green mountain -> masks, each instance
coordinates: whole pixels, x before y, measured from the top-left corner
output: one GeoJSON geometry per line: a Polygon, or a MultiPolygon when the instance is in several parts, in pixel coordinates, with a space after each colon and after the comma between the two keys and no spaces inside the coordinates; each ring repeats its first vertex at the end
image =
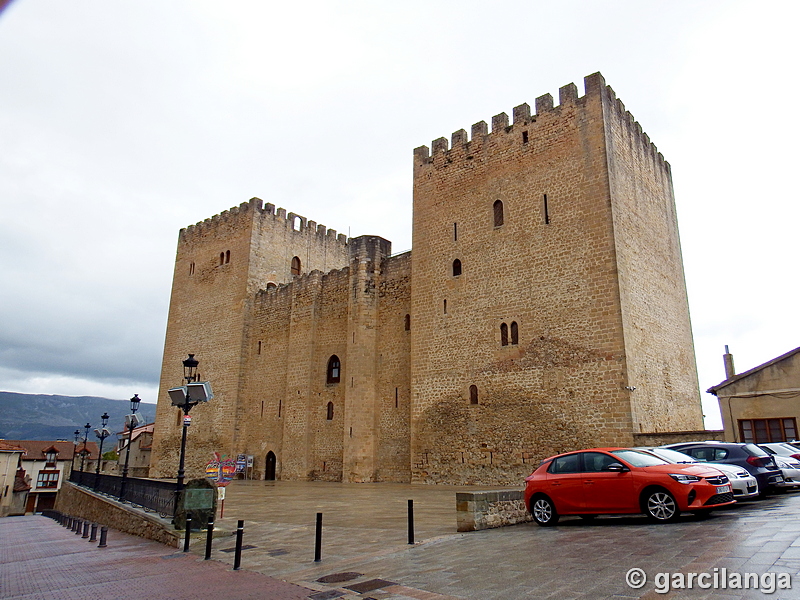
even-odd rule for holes
{"type": "MultiPolygon", "coordinates": [[[[74,440],[74,430],[79,429],[83,437],[85,424],[90,423],[92,428],[89,433],[89,441],[96,440],[92,429],[100,427],[102,414],[107,412],[110,417],[108,426],[114,435],[124,429],[124,416],[130,413],[130,402],[126,400],[116,400],[98,397],[84,396],[77,397],[54,395],[26,394],[0,391],[0,439],[37,440],[74,440]]],[[[142,403],[137,413],[148,422],[153,422],[156,404],[142,403]]]]}

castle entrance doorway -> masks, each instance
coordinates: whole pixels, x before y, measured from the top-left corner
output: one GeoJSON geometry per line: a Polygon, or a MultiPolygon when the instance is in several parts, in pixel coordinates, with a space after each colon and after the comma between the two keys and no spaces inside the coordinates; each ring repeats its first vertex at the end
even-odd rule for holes
{"type": "Polygon", "coordinates": [[[276,472],[276,455],[271,451],[267,453],[266,459],[265,480],[275,480],[276,472]]]}

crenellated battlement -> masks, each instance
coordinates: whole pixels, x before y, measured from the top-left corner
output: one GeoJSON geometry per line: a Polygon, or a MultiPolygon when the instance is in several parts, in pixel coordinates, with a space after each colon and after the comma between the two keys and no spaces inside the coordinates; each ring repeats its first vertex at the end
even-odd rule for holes
{"type": "Polygon", "coordinates": [[[201,236],[211,231],[216,231],[221,227],[238,228],[241,224],[248,223],[257,217],[264,221],[271,220],[271,224],[276,227],[282,227],[296,234],[307,236],[311,235],[329,242],[333,242],[346,246],[348,242],[347,236],[325,226],[309,220],[298,214],[291,212],[287,212],[285,208],[278,208],[272,203],[264,203],[260,198],[254,197],[247,202],[231,208],[195,224],[180,230],[180,239],[189,239],[195,236],[201,236]]]}
{"type": "Polygon", "coordinates": [[[602,98],[611,109],[616,111],[653,159],[669,170],[669,165],[632,115],[628,112],[611,87],[606,84],[602,75],[598,72],[584,78],[584,96],[579,96],[577,87],[573,82],[559,88],[559,105],[554,105],[554,97],[548,93],[535,99],[533,114],[529,104],[525,103],[513,108],[511,121],[507,113],[501,112],[491,118],[491,132],[486,121],[480,121],[471,126],[471,136],[462,128],[451,134],[450,142],[445,136],[433,140],[430,149],[424,145],[414,149],[415,167],[438,164],[449,164],[458,158],[471,161],[479,149],[499,141],[504,136],[514,135],[517,130],[524,130],[519,138],[519,144],[533,144],[537,139],[538,130],[537,123],[547,116],[560,116],[569,108],[585,105],[588,98],[602,98]]]}

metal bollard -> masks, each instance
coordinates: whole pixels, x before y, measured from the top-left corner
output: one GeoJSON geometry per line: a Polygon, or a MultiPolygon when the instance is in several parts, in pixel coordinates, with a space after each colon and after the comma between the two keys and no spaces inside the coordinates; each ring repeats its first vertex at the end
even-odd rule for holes
{"type": "Polygon", "coordinates": [[[98,546],[99,548],[103,548],[107,547],[107,534],[108,528],[105,526],[101,526],[101,530],[100,539],[98,546]]]}
{"type": "Polygon", "coordinates": [[[315,550],[315,557],[314,562],[321,562],[321,551],[322,529],[322,513],[316,513],[316,527],[315,550]]]}
{"type": "Polygon", "coordinates": [[[414,526],[413,499],[408,499],[408,544],[415,545],[414,526]]]}
{"type": "Polygon", "coordinates": [[[65,526],[63,527],[70,529],[72,526],[72,518],[71,516],[67,516],[65,520],[63,525],[65,526]]]}
{"type": "Polygon", "coordinates": [[[88,521],[84,521],[83,526],[83,530],[82,539],[88,539],[89,537],[89,529],[90,525],[88,521]]]}
{"type": "Polygon", "coordinates": [[[189,550],[191,529],[192,523],[192,518],[187,515],[186,520],[185,528],[186,527],[184,543],[183,552],[188,552],[189,550]]]}
{"type": "Polygon", "coordinates": [[[207,536],[205,554],[204,560],[209,560],[211,556],[211,549],[213,536],[214,524],[214,520],[213,516],[208,518],[208,524],[207,536]]]}
{"type": "Polygon", "coordinates": [[[236,539],[235,554],[233,570],[239,570],[241,563],[241,556],[244,524],[244,520],[238,520],[237,526],[236,539]]]}
{"type": "Polygon", "coordinates": [[[81,523],[79,519],[74,519],[73,522],[73,526],[71,531],[75,532],[77,534],[81,533],[80,532],[80,525],[81,523]]]}
{"type": "Polygon", "coordinates": [[[82,520],[78,520],[75,532],[76,535],[81,535],[82,532],[83,522],[82,520]]]}
{"type": "Polygon", "coordinates": [[[97,531],[98,527],[97,523],[92,523],[91,528],[91,533],[89,541],[93,542],[97,541],[97,531]]]}

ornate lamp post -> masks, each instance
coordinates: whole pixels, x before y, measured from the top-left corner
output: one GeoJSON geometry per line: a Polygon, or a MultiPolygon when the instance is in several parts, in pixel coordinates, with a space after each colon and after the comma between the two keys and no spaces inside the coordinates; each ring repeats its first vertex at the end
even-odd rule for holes
{"type": "Polygon", "coordinates": [[[76,429],[74,433],[74,443],[72,460],[71,465],[71,473],[74,472],[75,466],[75,458],[77,451],[78,444],[80,435],[80,430],[76,429]]]}
{"type": "Polygon", "coordinates": [[[194,354],[189,354],[187,359],[183,360],[184,376],[187,385],[167,390],[174,406],[180,407],[184,414],[183,419],[180,455],[176,489],[177,497],[175,507],[176,513],[184,489],[185,469],[185,452],[188,428],[191,423],[190,411],[196,404],[210,400],[213,396],[209,382],[198,382],[199,376],[197,372],[198,361],[194,358],[194,354]]]}
{"type": "Polygon", "coordinates": [[[122,478],[119,499],[121,503],[124,499],[126,488],[129,463],[130,448],[132,441],[132,433],[137,424],[137,418],[135,414],[139,407],[141,401],[138,396],[136,393],[130,400],[131,414],[125,417],[129,428],[126,456],[122,474],[122,478]]]}
{"type": "Polygon", "coordinates": [[[107,424],[110,417],[106,412],[101,416],[102,424],[101,429],[95,429],[94,432],[96,436],[100,441],[99,453],[98,458],[95,475],[94,489],[97,490],[98,486],[102,460],[104,440],[111,434],[110,430],[107,428],[107,424]]]}
{"type": "Polygon", "coordinates": [[[87,450],[87,443],[89,431],[91,427],[90,423],[88,423],[84,426],[85,432],[83,442],[83,448],[81,451],[81,465],[80,472],[81,470],[80,480],[80,484],[83,485],[83,477],[84,467],[87,450]]]}

